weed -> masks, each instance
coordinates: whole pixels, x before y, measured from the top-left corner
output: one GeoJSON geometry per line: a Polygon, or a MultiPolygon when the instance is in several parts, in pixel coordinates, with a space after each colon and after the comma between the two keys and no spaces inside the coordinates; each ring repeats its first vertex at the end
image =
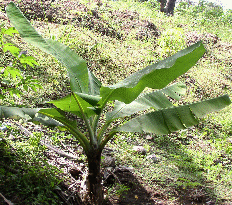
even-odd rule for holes
{"type": "Polygon", "coordinates": [[[0,51],[3,55],[1,61],[4,61],[5,58],[8,57],[7,61],[9,61],[9,58],[11,59],[10,62],[2,62],[4,67],[0,67],[0,78],[1,82],[0,84],[1,86],[0,99],[5,101],[8,93],[12,96],[16,94],[19,98],[22,93],[21,90],[25,90],[27,93],[29,90],[29,88],[36,92],[38,88],[42,89],[42,87],[38,80],[34,79],[30,76],[24,76],[22,72],[18,67],[18,63],[19,63],[25,68],[28,66],[34,67],[34,65],[38,65],[38,64],[34,59],[34,58],[30,56],[26,56],[26,51],[21,51],[21,53],[19,48],[12,44],[8,38],[9,36],[14,37],[14,33],[15,34],[19,33],[12,27],[8,28],[9,29],[4,28],[3,23],[0,27],[0,46],[1,50],[0,51]],[[7,53],[7,51],[12,55],[9,57],[7,53]]]}

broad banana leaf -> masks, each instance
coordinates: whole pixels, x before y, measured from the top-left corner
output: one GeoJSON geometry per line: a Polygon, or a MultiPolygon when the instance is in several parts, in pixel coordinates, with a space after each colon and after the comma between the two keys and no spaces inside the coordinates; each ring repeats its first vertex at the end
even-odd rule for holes
{"type": "Polygon", "coordinates": [[[199,42],[183,50],[164,60],[148,66],[140,71],[136,72],[118,83],[111,86],[101,87],[100,91],[100,95],[102,98],[101,102],[103,105],[110,100],[118,100],[127,104],[132,102],[133,100],[137,98],[139,94],[143,91],[145,87],[156,89],[162,89],[175,79],[189,70],[193,66],[195,65],[198,60],[202,57],[205,52],[205,48],[201,42],[199,42]]]}
{"type": "Polygon", "coordinates": [[[71,93],[71,94],[63,98],[56,100],[50,101],[47,103],[51,103],[53,104],[58,108],[64,111],[73,113],[74,114],[81,118],[83,117],[83,113],[84,114],[89,117],[96,114],[95,110],[96,110],[93,106],[97,105],[97,104],[100,99],[99,97],[80,93],[82,94],[71,93]]]}
{"type": "Polygon", "coordinates": [[[29,43],[45,52],[54,56],[58,60],[67,68],[71,83],[71,87],[73,92],[84,93],[88,93],[89,80],[89,76],[87,67],[86,62],[73,51],[68,47],[60,43],[50,39],[45,39],[31,26],[30,22],[26,19],[22,13],[16,6],[12,1],[6,8],[6,12],[12,24],[18,31],[22,38],[29,43]]]}
{"type": "Polygon", "coordinates": [[[0,119],[7,118],[11,118],[17,120],[22,119],[22,118],[27,120],[28,121],[35,122],[33,123],[39,122],[47,126],[64,126],[61,123],[51,118],[44,115],[38,113],[40,110],[40,108],[24,108],[12,107],[0,106],[0,119]]]}
{"type": "Polygon", "coordinates": [[[80,93],[75,93],[73,94],[77,95],[90,104],[90,105],[97,106],[99,101],[102,100],[100,99],[102,98],[97,95],[92,95],[80,93]]]}
{"type": "Polygon", "coordinates": [[[86,136],[81,133],[77,127],[77,121],[73,121],[66,118],[65,112],[59,109],[49,108],[47,109],[40,109],[39,112],[41,114],[48,117],[56,120],[63,124],[68,131],[73,134],[73,135],[79,142],[86,152],[89,148],[90,144],[86,136]]]}
{"type": "Polygon", "coordinates": [[[116,129],[117,131],[132,132],[141,132],[139,133],[145,132],[154,133],[159,135],[168,134],[172,132],[180,130],[198,124],[198,118],[203,116],[211,112],[219,110],[227,106],[231,103],[230,99],[228,95],[223,96],[219,97],[200,102],[194,103],[192,104],[175,107],[160,110],[143,115],[133,119],[124,124],[120,127],[116,129]]]}
{"type": "Polygon", "coordinates": [[[65,114],[62,110],[51,108],[53,109],[47,108],[49,109],[31,108],[24,108],[12,107],[0,106],[0,119],[7,118],[11,118],[17,120],[22,119],[22,118],[34,123],[38,123],[38,122],[47,126],[53,127],[58,126],[63,126],[73,134],[82,146],[86,152],[88,150],[90,145],[88,140],[86,136],[79,132],[76,121],[72,121],[66,118],[65,114]]]}
{"type": "Polygon", "coordinates": [[[106,114],[106,121],[109,122],[115,119],[124,117],[129,116],[135,113],[146,110],[150,108],[158,109],[172,107],[173,105],[166,96],[167,95],[172,98],[176,100],[180,100],[181,96],[185,94],[186,88],[185,84],[181,83],[176,83],[163,89],[157,90],[156,91],[144,94],[141,94],[137,99],[132,102],[128,104],[118,101],[115,102],[115,106],[113,111],[106,114]]]}
{"type": "Polygon", "coordinates": [[[102,85],[100,81],[94,76],[92,72],[88,71],[89,73],[89,94],[92,95],[100,96],[100,89],[102,85]]]}
{"type": "Polygon", "coordinates": [[[70,120],[66,118],[65,112],[59,109],[51,108],[44,108],[43,110],[43,108],[39,110],[39,112],[40,114],[56,120],[60,122],[64,126],[68,125],[69,127],[69,125],[75,127],[77,127],[77,122],[75,121],[70,120]]]}

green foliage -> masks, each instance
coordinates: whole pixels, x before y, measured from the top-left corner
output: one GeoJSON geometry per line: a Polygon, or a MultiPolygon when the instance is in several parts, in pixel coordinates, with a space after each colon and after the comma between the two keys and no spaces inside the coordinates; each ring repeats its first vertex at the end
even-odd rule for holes
{"type": "Polygon", "coordinates": [[[126,195],[128,192],[129,190],[130,192],[130,188],[123,184],[116,183],[116,186],[114,187],[109,188],[108,190],[108,194],[109,196],[114,193],[119,197],[126,197],[122,195],[126,195]]]}
{"type": "Polygon", "coordinates": [[[218,18],[222,16],[223,14],[223,10],[222,6],[216,4],[211,2],[208,2],[203,0],[199,2],[198,7],[198,11],[199,13],[202,12],[202,15],[206,17],[208,19],[218,18]]]}
{"type": "Polygon", "coordinates": [[[177,7],[176,10],[176,12],[182,15],[188,15],[194,18],[195,20],[196,21],[201,23],[201,25],[211,25],[215,23],[218,25],[220,25],[222,23],[226,25],[230,24],[230,26],[232,22],[231,19],[231,10],[223,10],[223,8],[222,6],[215,3],[202,0],[196,5],[193,4],[193,5],[187,2],[180,2],[177,7]]]}
{"type": "Polygon", "coordinates": [[[184,49],[186,46],[184,31],[184,30],[180,28],[175,28],[177,29],[169,29],[163,32],[160,38],[158,38],[157,43],[159,45],[160,49],[159,49],[162,57],[166,57],[174,54],[178,51],[184,49]]]}
{"type": "Polygon", "coordinates": [[[38,64],[32,56],[25,56],[26,52],[22,51],[12,43],[10,43],[9,37],[15,37],[13,36],[19,32],[12,27],[5,29],[2,23],[0,27],[0,52],[2,56],[2,59],[7,58],[8,58],[8,62],[3,62],[3,66],[0,67],[0,82],[1,80],[0,86],[1,84],[0,91],[0,99],[4,100],[6,96],[9,92],[10,96],[17,95],[19,98],[22,93],[22,90],[29,91],[29,88],[36,92],[38,88],[42,88],[38,80],[35,79],[31,76],[25,76],[22,71],[18,68],[18,64],[22,65],[26,70],[27,65],[33,67],[38,64]]]}
{"type": "Polygon", "coordinates": [[[232,25],[232,9],[230,9],[226,11],[222,17],[223,22],[226,24],[230,23],[228,24],[232,25]]]}
{"type": "Polygon", "coordinates": [[[58,185],[60,181],[56,176],[61,173],[58,169],[48,164],[46,158],[43,154],[45,147],[39,143],[43,135],[40,133],[34,133],[34,137],[28,137],[19,133],[13,124],[7,124],[0,123],[0,127],[6,126],[8,131],[0,131],[0,175],[0,179],[2,183],[0,183],[0,190],[4,190],[6,198],[9,195],[13,195],[17,198],[20,203],[22,199],[24,204],[43,204],[60,204],[58,196],[54,192],[58,185]],[[14,140],[11,140],[12,136],[14,136],[14,140]]]}
{"type": "Polygon", "coordinates": [[[231,31],[230,33],[231,25],[231,12],[232,11],[223,9],[223,7],[219,4],[206,1],[200,1],[198,4],[186,2],[181,2],[176,6],[175,11],[176,18],[179,18],[179,22],[180,21],[186,22],[184,24],[188,25],[190,30],[200,31],[202,33],[206,33],[204,32],[211,33],[217,35],[220,39],[227,42],[231,41],[231,31]]]}
{"type": "Polygon", "coordinates": [[[200,18],[204,17],[205,20],[211,20],[220,18],[224,14],[222,6],[219,5],[215,3],[209,2],[204,0],[200,0],[197,5],[192,5],[188,2],[180,2],[180,4],[176,7],[177,12],[186,13],[196,18],[200,18]]]}

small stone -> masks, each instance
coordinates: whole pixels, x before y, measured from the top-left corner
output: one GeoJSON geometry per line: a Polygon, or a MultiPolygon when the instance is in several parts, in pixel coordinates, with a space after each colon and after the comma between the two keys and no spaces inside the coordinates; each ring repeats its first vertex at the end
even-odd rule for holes
{"type": "Polygon", "coordinates": [[[61,157],[57,159],[58,164],[59,162],[60,167],[65,167],[67,164],[67,162],[65,158],[63,157],[61,157]]]}
{"type": "Polygon", "coordinates": [[[123,171],[127,171],[134,172],[134,168],[133,167],[121,166],[119,168],[118,166],[115,170],[115,171],[119,170],[123,171]]]}
{"type": "Polygon", "coordinates": [[[108,156],[104,156],[104,158],[102,160],[102,166],[105,167],[115,167],[115,159],[112,157],[108,156]]]}
{"type": "Polygon", "coordinates": [[[227,139],[229,142],[230,143],[232,144],[232,138],[230,138],[227,139]]]}
{"type": "Polygon", "coordinates": [[[148,140],[152,140],[154,138],[150,135],[146,135],[145,139],[146,138],[148,140]]]}
{"type": "Polygon", "coordinates": [[[3,125],[3,126],[0,127],[1,132],[2,131],[6,131],[7,129],[7,127],[3,125]]]}
{"type": "Polygon", "coordinates": [[[155,163],[159,162],[160,161],[160,157],[159,157],[154,154],[150,155],[149,154],[146,158],[146,159],[150,159],[155,163]]]}
{"type": "Polygon", "coordinates": [[[133,149],[133,151],[136,151],[137,153],[145,155],[147,152],[143,146],[134,146],[133,149]]]}

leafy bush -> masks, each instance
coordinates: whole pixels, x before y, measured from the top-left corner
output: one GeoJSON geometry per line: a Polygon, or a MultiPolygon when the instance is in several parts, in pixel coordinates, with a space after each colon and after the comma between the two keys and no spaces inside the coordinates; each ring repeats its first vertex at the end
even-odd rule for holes
{"type": "Polygon", "coordinates": [[[232,10],[230,9],[229,11],[228,9],[222,17],[223,22],[226,24],[228,23],[232,25],[232,10]]]}
{"type": "Polygon", "coordinates": [[[169,29],[162,33],[161,37],[157,40],[157,44],[158,44],[161,50],[161,52],[160,50],[161,56],[165,56],[166,57],[174,54],[178,51],[184,49],[186,46],[185,37],[183,29],[179,28],[175,28],[177,29],[169,29]]]}
{"type": "Polygon", "coordinates": [[[219,19],[224,14],[222,6],[218,5],[214,3],[205,1],[206,0],[202,0],[196,5],[195,5],[189,2],[180,2],[176,9],[178,12],[183,13],[188,13],[186,14],[196,17],[194,18],[199,18],[204,17],[205,20],[219,19]]]}
{"type": "Polygon", "coordinates": [[[11,27],[7,29],[2,25],[0,25],[0,52],[2,56],[2,59],[7,59],[7,61],[3,63],[3,67],[0,67],[0,99],[5,99],[6,95],[9,94],[12,96],[16,94],[19,98],[22,93],[21,91],[24,90],[28,92],[30,87],[34,92],[38,88],[42,88],[38,80],[35,79],[31,76],[25,76],[22,72],[18,67],[18,63],[22,65],[25,69],[27,65],[28,65],[33,67],[38,64],[32,56],[26,56],[26,52],[22,51],[12,43],[10,41],[9,37],[14,37],[14,34],[17,34],[18,32],[15,28],[11,27]]]}
{"type": "Polygon", "coordinates": [[[12,124],[8,125],[0,123],[0,127],[7,127],[7,129],[4,133],[0,131],[0,160],[1,164],[0,173],[0,190],[4,190],[6,197],[9,195],[14,195],[18,200],[19,204],[32,204],[31,202],[36,205],[37,204],[60,204],[58,196],[53,191],[60,182],[56,176],[60,174],[60,171],[56,168],[52,166],[47,163],[46,158],[42,153],[45,148],[40,142],[42,136],[40,133],[36,133],[33,138],[29,138],[21,133],[12,126],[12,124]],[[4,140],[4,136],[11,134],[16,138],[21,139],[19,140],[4,140]],[[21,140],[26,138],[27,139],[23,141],[21,140]],[[12,149],[17,151],[12,152],[12,149]],[[23,197],[23,203],[21,201],[23,197]]]}
{"type": "Polygon", "coordinates": [[[162,61],[152,64],[117,83],[113,85],[106,86],[102,84],[88,68],[86,62],[68,47],[59,42],[49,39],[45,39],[34,29],[23,15],[12,2],[7,7],[7,14],[13,24],[25,40],[58,59],[67,69],[70,78],[71,92],[65,97],[57,100],[49,101],[57,108],[26,108],[6,107],[0,106],[0,118],[12,117],[16,119],[21,118],[25,118],[30,121],[37,121],[49,126],[59,126],[70,132],[83,148],[87,157],[89,172],[87,179],[88,189],[88,193],[92,204],[102,204],[103,198],[103,191],[102,180],[100,172],[101,154],[106,144],[119,132],[137,132],[141,133],[145,132],[154,133],[160,135],[166,134],[192,126],[198,123],[198,118],[202,117],[210,112],[218,110],[223,108],[231,103],[228,95],[226,95],[196,103],[188,104],[180,106],[176,106],[171,103],[169,99],[179,100],[185,92],[185,86],[181,83],[170,85],[168,84],[189,70],[202,57],[205,52],[203,44],[199,42],[185,49],[162,61]],[[69,119],[66,113],[71,113],[84,122],[85,126],[85,130],[78,124],[79,120],[69,119]],[[142,93],[146,87],[150,88],[150,92],[142,93]],[[119,123],[115,123],[118,119],[122,119],[119,123]]]}

